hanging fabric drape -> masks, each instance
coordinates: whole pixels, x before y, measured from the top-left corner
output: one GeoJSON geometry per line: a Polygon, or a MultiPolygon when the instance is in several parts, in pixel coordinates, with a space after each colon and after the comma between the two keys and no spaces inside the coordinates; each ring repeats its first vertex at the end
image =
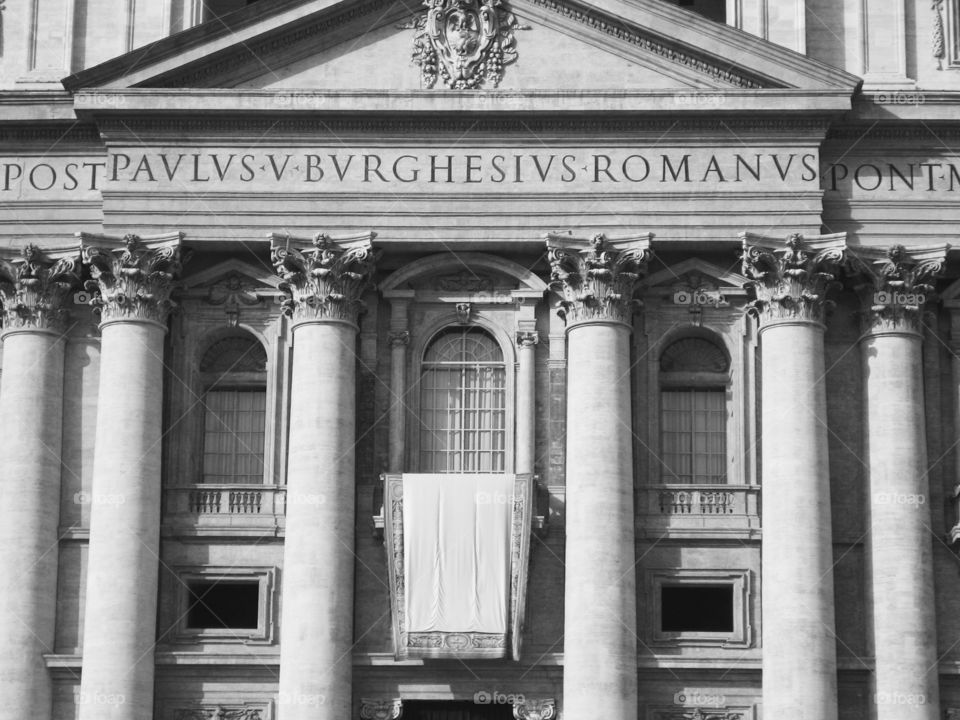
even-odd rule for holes
{"type": "Polygon", "coordinates": [[[385,536],[390,564],[390,579],[397,657],[420,657],[492,658],[518,656],[529,547],[531,488],[531,477],[502,474],[410,474],[386,476],[385,500],[386,512],[385,536]]]}

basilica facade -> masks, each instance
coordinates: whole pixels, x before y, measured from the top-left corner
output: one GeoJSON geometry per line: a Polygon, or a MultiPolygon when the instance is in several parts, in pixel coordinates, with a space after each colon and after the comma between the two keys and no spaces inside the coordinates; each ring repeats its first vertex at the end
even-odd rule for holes
{"type": "Polygon", "coordinates": [[[28,0],[0,5],[0,539],[0,719],[5,720],[549,720],[932,720],[960,718],[960,515],[960,257],[960,0],[157,0],[28,0]]]}

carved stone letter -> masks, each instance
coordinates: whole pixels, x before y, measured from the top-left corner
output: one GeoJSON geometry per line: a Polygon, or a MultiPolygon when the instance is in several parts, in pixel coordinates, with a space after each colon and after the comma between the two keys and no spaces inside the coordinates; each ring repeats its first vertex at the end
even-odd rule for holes
{"type": "Polygon", "coordinates": [[[62,331],[67,313],[63,306],[70,291],[79,284],[79,254],[76,249],[67,252],[57,251],[44,252],[30,243],[16,255],[5,252],[0,256],[0,301],[3,307],[3,329],[5,333],[22,329],[51,330],[62,331]]]}
{"type": "Polygon", "coordinates": [[[651,254],[649,247],[650,234],[613,240],[599,234],[588,240],[563,235],[547,234],[546,239],[551,270],[551,287],[562,296],[560,315],[569,326],[588,321],[613,321],[631,324],[633,308],[640,302],[632,298],[637,282],[646,273],[651,254]]]}
{"type": "Polygon", "coordinates": [[[273,235],[272,259],[276,270],[283,281],[280,287],[288,296],[282,305],[283,311],[296,322],[324,320],[343,321],[356,325],[359,314],[363,308],[362,295],[371,285],[377,255],[372,245],[374,233],[336,240],[325,234],[317,234],[312,241],[285,236],[273,235]]]}
{"type": "Polygon", "coordinates": [[[743,274],[752,281],[748,284],[755,289],[757,297],[753,304],[759,315],[762,323],[803,320],[822,323],[826,303],[826,294],[837,285],[836,276],[846,252],[845,234],[840,234],[807,238],[799,234],[790,235],[784,241],[744,232],[741,236],[743,243],[743,274]]]}

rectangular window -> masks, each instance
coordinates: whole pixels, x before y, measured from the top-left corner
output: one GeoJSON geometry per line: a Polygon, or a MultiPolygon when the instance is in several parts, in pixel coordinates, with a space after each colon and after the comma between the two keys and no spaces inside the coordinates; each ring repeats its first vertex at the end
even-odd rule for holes
{"type": "Polygon", "coordinates": [[[708,389],[686,388],[661,391],[661,451],[663,467],[663,483],[720,484],[726,483],[726,402],[724,389],[708,389]]]}
{"type": "Polygon", "coordinates": [[[203,398],[206,407],[203,468],[203,483],[235,483],[250,484],[263,482],[265,422],[266,418],[266,392],[262,389],[219,389],[208,391],[203,398]]]}
{"type": "Polygon", "coordinates": [[[171,610],[172,641],[193,643],[200,642],[259,644],[269,644],[273,641],[274,569],[270,567],[208,567],[181,568],[176,571],[176,604],[171,610]]]}
{"type": "Polygon", "coordinates": [[[689,584],[685,585],[661,585],[661,632],[728,633],[734,631],[734,605],[733,584],[715,585],[704,585],[689,584]]]}
{"type": "Polygon", "coordinates": [[[506,380],[504,367],[479,366],[465,367],[432,367],[423,374],[421,392],[421,468],[422,472],[477,473],[505,473],[506,453],[506,380]]]}

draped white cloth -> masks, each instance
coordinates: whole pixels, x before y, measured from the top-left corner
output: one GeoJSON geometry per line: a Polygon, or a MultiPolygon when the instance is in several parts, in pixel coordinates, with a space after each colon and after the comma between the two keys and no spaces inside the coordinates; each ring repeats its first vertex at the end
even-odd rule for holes
{"type": "Polygon", "coordinates": [[[486,633],[506,636],[509,621],[511,561],[510,556],[512,511],[515,476],[511,474],[403,474],[403,540],[406,631],[410,633],[486,633]]]}

